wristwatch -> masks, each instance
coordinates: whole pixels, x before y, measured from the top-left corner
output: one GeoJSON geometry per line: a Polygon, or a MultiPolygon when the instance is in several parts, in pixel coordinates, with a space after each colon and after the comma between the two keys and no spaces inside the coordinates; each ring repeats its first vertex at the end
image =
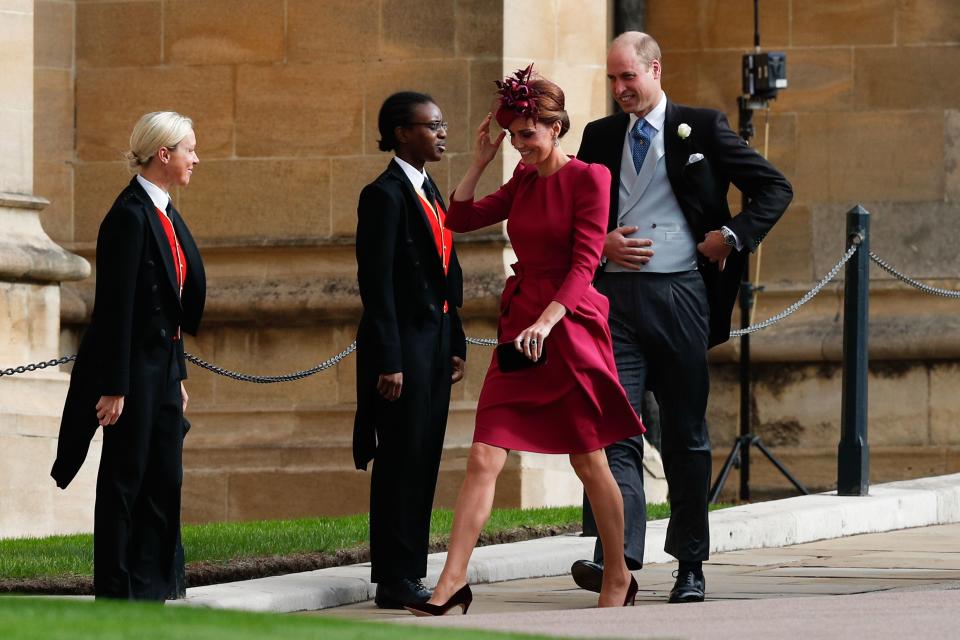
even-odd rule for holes
{"type": "Polygon", "coordinates": [[[721,227],[719,230],[722,236],[724,243],[734,249],[738,248],[737,247],[737,241],[735,236],[732,231],[725,227],[721,227]]]}

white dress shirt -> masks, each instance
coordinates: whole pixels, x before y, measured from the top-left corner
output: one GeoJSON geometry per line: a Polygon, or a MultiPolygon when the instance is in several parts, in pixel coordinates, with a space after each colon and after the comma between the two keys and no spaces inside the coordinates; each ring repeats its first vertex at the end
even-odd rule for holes
{"type": "Polygon", "coordinates": [[[161,188],[144,178],[139,173],[136,177],[138,182],[144,189],[157,209],[166,214],[166,208],[170,201],[170,197],[168,193],[161,188]]]}
{"type": "MultiPolygon", "coordinates": [[[[418,170],[409,163],[396,156],[395,155],[394,160],[404,172],[416,192],[421,194],[426,198],[425,192],[423,188],[424,183],[427,178],[427,174],[425,170],[418,170]]],[[[426,199],[429,203],[429,198],[426,199]]]]}

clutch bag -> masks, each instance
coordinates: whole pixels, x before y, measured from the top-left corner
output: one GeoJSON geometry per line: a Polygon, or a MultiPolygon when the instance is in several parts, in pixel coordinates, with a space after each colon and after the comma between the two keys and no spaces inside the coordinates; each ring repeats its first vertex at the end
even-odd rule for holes
{"type": "Polygon", "coordinates": [[[541,354],[539,359],[535,361],[527,357],[522,352],[518,351],[513,342],[497,344],[496,351],[499,368],[502,372],[512,372],[541,366],[547,362],[547,352],[545,344],[541,346],[541,354]]]}

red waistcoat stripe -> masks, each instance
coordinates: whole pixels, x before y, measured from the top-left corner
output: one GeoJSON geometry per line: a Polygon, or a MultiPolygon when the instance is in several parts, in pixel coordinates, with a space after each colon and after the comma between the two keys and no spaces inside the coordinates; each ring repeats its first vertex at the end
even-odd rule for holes
{"type": "MultiPolygon", "coordinates": [[[[435,210],[424,197],[420,195],[421,206],[432,231],[437,252],[442,262],[445,276],[448,273],[450,257],[453,246],[453,233],[445,227],[445,218],[446,214],[438,199],[435,210]]],[[[449,310],[448,302],[444,300],[444,311],[445,313],[449,310]]]]}

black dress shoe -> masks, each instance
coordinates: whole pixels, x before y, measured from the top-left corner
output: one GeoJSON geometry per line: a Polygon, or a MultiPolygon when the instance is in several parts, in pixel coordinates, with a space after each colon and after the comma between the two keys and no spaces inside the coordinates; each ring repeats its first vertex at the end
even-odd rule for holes
{"type": "Polygon", "coordinates": [[[575,583],[581,588],[596,593],[600,593],[602,584],[603,574],[603,565],[589,560],[576,560],[571,567],[571,574],[575,583]]]}
{"type": "Polygon", "coordinates": [[[703,602],[705,595],[705,579],[703,574],[698,574],[691,570],[681,570],[677,572],[677,578],[674,586],[670,593],[669,602],[674,603],[703,602]]]}
{"type": "Polygon", "coordinates": [[[423,585],[421,579],[402,578],[394,581],[378,583],[374,600],[377,607],[383,609],[401,609],[410,604],[421,604],[427,602],[433,593],[423,585]]]}

